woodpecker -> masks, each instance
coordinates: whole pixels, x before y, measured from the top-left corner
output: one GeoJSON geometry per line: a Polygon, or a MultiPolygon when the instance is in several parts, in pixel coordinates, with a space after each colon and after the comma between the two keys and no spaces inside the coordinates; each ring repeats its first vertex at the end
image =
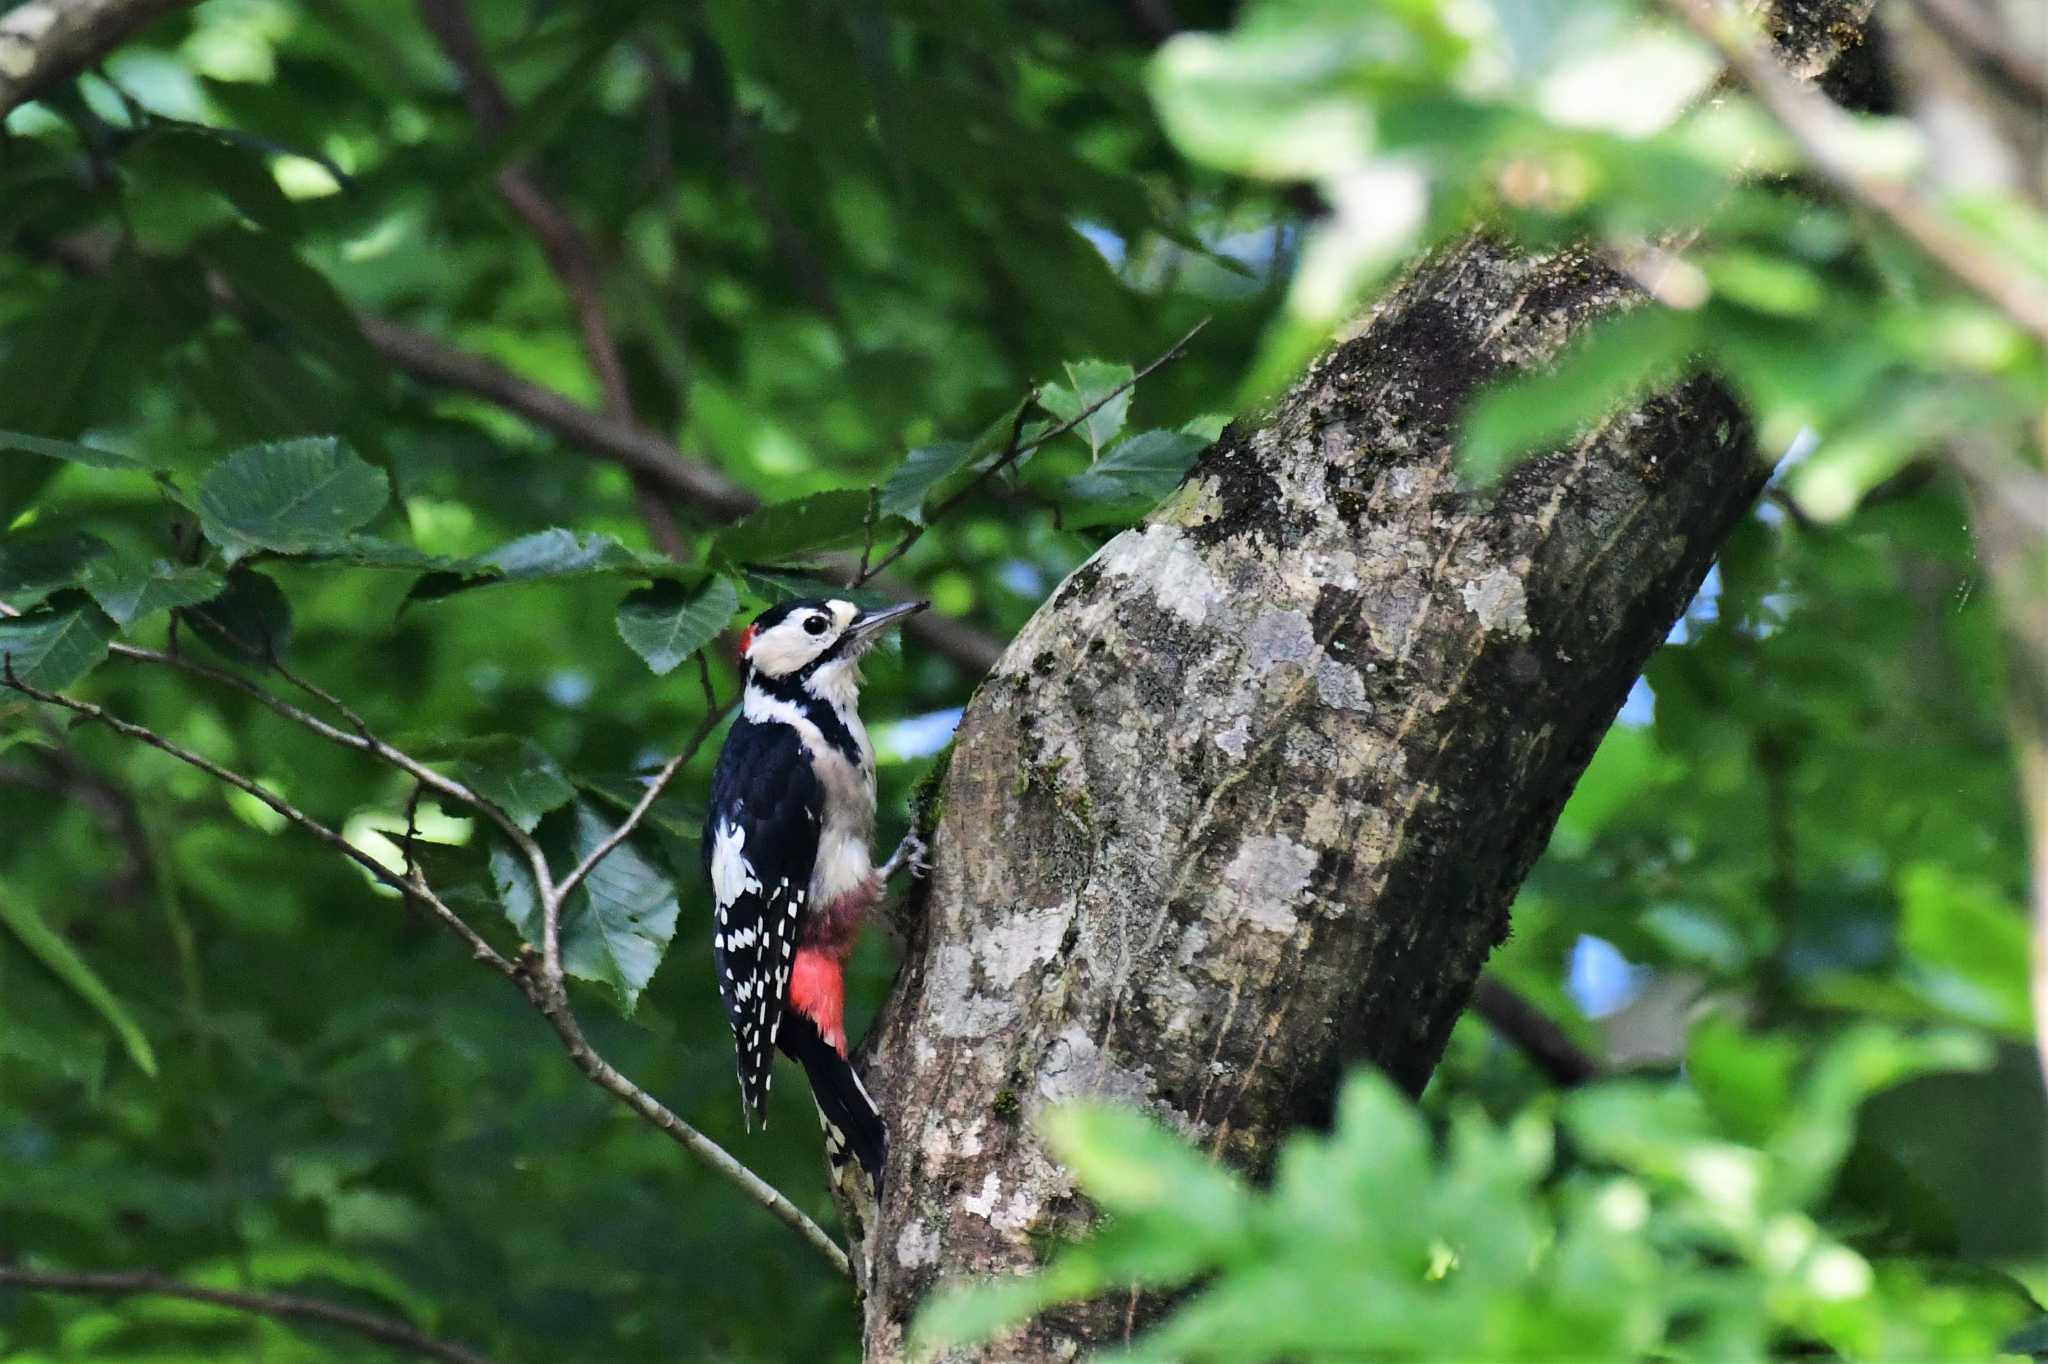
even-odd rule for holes
{"type": "Polygon", "coordinates": [[[765,1114],[775,1048],[803,1065],[823,1124],[836,1182],[851,1152],[879,1192],[886,1153],[886,1126],[846,1057],[843,966],[864,915],[880,900],[887,877],[904,864],[921,871],[922,847],[911,837],[881,869],[872,865],[870,850],[876,803],[875,754],[857,709],[861,657],[885,629],[928,604],[919,602],[867,612],[849,601],[811,599],[782,603],[762,613],[742,632],[743,703],[715,768],[701,852],[714,897],[714,966],[736,1047],[739,1087],[748,1125],[765,1114]]]}

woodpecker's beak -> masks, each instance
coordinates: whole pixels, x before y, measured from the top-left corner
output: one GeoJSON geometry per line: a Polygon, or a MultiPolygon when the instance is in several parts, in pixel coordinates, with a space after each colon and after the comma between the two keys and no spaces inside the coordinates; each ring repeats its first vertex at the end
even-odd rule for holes
{"type": "Polygon", "coordinates": [[[851,622],[845,633],[851,638],[864,638],[873,636],[889,626],[897,623],[909,615],[927,608],[930,604],[927,600],[900,604],[874,611],[864,611],[851,622]]]}

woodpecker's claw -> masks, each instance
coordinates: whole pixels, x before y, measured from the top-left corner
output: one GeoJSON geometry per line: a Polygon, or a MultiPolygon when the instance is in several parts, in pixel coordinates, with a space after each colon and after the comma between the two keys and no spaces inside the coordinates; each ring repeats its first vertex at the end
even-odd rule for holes
{"type": "Polygon", "coordinates": [[[906,867],[914,878],[921,879],[930,869],[927,857],[928,845],[913,832],[906,835],[897,848],[878,871],[885,882],[891,879],[906,867]]]}

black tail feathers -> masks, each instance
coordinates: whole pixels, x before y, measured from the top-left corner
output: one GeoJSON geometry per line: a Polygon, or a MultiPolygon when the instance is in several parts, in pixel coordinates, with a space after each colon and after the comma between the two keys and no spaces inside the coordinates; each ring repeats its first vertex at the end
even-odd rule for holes
{"type": "Polygon", "coordinates": [[[779,1047],[804,1067],[825,1131],[828,1155],[836,1180],[850,1156],[858,1160],[880,1198],[886,1160],[887,1134],[884,1122],[850,1063],[822,1038],[811,1020],[793,1008],[784,1016],[779,1033],[779,1047]]]}

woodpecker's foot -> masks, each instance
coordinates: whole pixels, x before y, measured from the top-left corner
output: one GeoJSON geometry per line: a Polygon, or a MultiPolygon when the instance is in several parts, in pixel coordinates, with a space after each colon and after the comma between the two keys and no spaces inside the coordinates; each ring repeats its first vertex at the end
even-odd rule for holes
{"type": "Polygon", "coordinates": [[[899,872],[907,868],[914,878],[922,878],[930,869],[927,860],[928,846],[914,831],[907,834],[892,854],[877,871],[884,882],[890,880],[899,872]]]}

